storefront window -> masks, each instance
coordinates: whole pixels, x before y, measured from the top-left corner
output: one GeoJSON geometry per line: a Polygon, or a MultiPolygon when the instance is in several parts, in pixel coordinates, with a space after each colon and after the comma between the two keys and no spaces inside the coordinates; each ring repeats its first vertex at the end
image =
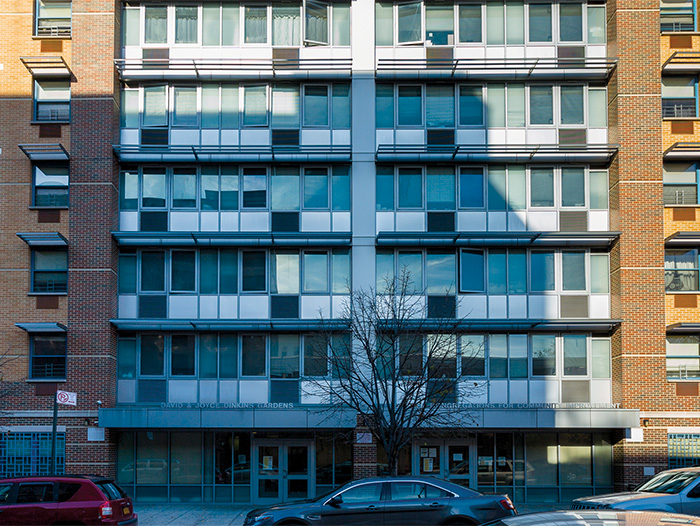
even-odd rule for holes
{"type": "MultiPolygon", "coordinates": [[[[537,434],[530,434],[526,436],[526,455],[529,464],[527,474],[527,482],[528,486],[557,486],[557,466],[558,462],[557,445],[557,435],[553,433],[537,434]]],[[[555,501],[558,500],[555,494],[555,501]]]]}
{"type": "Polygon", "coordinates": [[[179,432],[171,434],[171,449],[170,482],[173,484],[202,484],[202,449],[201,433],[197,432],[179,432]]]}
{"type": "Polygon", "coordinates": [[[592,458],[591,435],[582,433],[566,433],[560,435],[560,473],[561,485],[578,486],[592,484],[592,473],[591,462],[592,458]]]}
{"type": "Polygon", "coordinates": [[[167,484],[168,480],[168,455],[167,432],[137,432],[136,484],[167,484]]]}

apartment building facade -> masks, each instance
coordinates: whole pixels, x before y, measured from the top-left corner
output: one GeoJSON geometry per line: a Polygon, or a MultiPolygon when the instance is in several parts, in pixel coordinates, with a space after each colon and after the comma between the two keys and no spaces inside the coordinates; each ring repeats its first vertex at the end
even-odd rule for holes
{"type": "MultiPolygon", "coordinates": [[[[672,163],[697,153],[685,144],[664,151],[674,127],[688,130],[692,65],[664,67],[663,89],[658,44],[659,6],[640,2],[319,2],[39,2],[4,15],[17,25],[17,47],[3,60],[6,91],[21,86],[7,129],[27,114],[27,132],[3,145],[2,161],[15,175],[3,187],[3,246],[13,247],[5,270],[32,277],[21,291],[15,275],[3,286],[19,299],[2,322],[15,354],[11,378],[22,381],[5,437],[6,459],[23,457],[13,439],[38,452],[46,429],[52,383],[79,394],[79,408],[60,414],[66,443],[65,470],[78,472],[95,460],[139,501],[259,503],[312,497],[355,477],[384,472],[386,456],[352,411],[330,413],[311,385],[330,370],[318,367],[313,343],[322,318],[338,323],[351,290],[371,290],[408,268],[430,316],[459,320],[455,347],[455,381],[481,386],[478,396],[454,402],[469,406],[474,426],[425,431],[403,452],[399,472],[445,477],[484,491],[508,492],[516,502],[566,502],[574,497],[625,488],[670,465],[693,461],[696,394],[692,300],[692,206],[667,200],[692,194],[691,171],[672,163]],[[469,344],[478,347],[480,366],[463,375],[459,362],[469,344]],[[45,195],[52,195],[50,212],[64,222],[46,224],[45,195]],[[60,354],[65,367],[42,373],[60,354]],[[47,113],[54,136],[40,136],[47,113]],[[666,236],[666,286],[662,262],[666,236]],[[65,112],[67,78],[70,113],[65,112]]],[[[661,34],[664,45],[680,35],[661,34]]]]}

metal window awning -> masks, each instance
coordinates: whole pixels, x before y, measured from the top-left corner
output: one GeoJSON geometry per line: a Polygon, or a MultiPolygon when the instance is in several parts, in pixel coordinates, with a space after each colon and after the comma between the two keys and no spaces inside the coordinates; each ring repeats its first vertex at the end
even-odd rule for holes
{"type": "Polygon", "coordinates": [[[378,146],[375,159],[379,162],[510,162],[518,163],[527,162],[574,162],[609,163],[618,151],[618,146],[610,144],[592,145],[437,145],[405,145],[386,144],[378,146]]]}
{"type": "Polygon", "coordinates": [[[18,145],[19,149],[33,162],[48,161],[69,161],[69,155],[66,149],[59,143],[54,144],[22,144],[18,145]]]}
{"type": "Polygon", "coordinates": [[[114,152],[121,162],[195,162],[199,163],[216,162],[346,162],[351,161],[351,146],[345,146],[175,146],[113,145],[114,152]]]}
{"type": "Polygon", "coordinates": [[[568,331],[611,332],[623,322],[619,319],[460,319],[450,320],[442,319],[436,320],[424,319],[415,322],[416,329],[423,331],[460,331],[471,332],[478,331],[501,332],[522,332],[531,331],[535,332],[552,331],[568,331]]]}
{"type": "Polygon", "coordinates": [[[349,77],[352,70],[352,57],[342,58],[270,58],[257,59],[239,58],[198,59],[180,58],[141,58],[115,59],[115,66],[120,77],[124,81],[163,80],[197,80],[204,81],[246,79],[328,79],[349,77]]]}
{"type": "Polygon", "coordinates": [[[700,323],[679,322],[666,326],[666,333],[700,333],[700,323]]]}
{"type": "Polygon", "coordinates": [[[322,247],[329,247],[350,246],[352,242],[351,233],[290,233],[286,232],[274,233],[232,232],[128,232],[116,231],[111,233],[119,246],[194,246],[205,247],[238,246],[263,247],[278,246],[303,247],[307,246],[322,247]]]}
{"type": "Polygon", "coordinates": [[[617,59],[604,57],[600,58],[455,58],[378,58],[376,78],[410,79],[421,78],[449,78],[478,80],[503,79],[511,80],[534,79],[542,80],[593,79],[603,80],[608,78],[616,67],[617,59]]]}
{"type": "Polygon", "coordinates": [[[676,142],[665,151],[663,155],[665,160],[696,160],[700,155],[700,142],[676,142]]]}
{"type": "Polygon", "coordinates": [[[606,248],[611,246],[615,240],[619,238],[620,232],[533,232],[464,232],[444,233],[422,232],[380,232],[376,238],[376,246],[447,246],[470,247],[496,247],[503,246],[516,247],[520,246],[585,247],[597,247],[606,248]]]}
{"type": "Polygon", "coordinates": [[[42,233],[17,233],[16,235],[31,247],[64,247],[68,246],[68,241],[63,235],[57,232],[44,232],[42,233]]]}
{"type": "Polygon", "coordinates": [[[15,326],[29,333],[56,333],[67,332],[67,327],[60,323],[38,322],[32,323],[15,323],[15,326]]]}
{"type": "Polygon", "coordinates": [[[700,72],[700,51],[674,51],[671,55],[664,63],[661,70],[665,73],[686,72],[700,72]]]}
{"type": "Polygon", "coordinates": [[[32,57],[20,57],[20,60],[33,77],[71,77],[72,75],[70,68],[62,56],[36,56],[32,57]]]}
{"type": "Polygon", "coordinates": [[[272,320],[268,319],[234,320],[207,319],[197,320],[144,319],[111,319],[110,321],[118,330],[131,331],[144,331],[148,330],[167,331],[194,331],[198,332],[213,331],[245,331],[274,332],[336,330],[340,331],[348,329],[349,325],[346,320],[326,320],[322,322],[318,320],[272,320]]]}
{"type": "Polygon", "coordinates": [[[700,245],[700,232],[694,232],[677,232],[669,236],[665,240],[665,244],[668,246],[679,246],[696,245],[700,245]]]}

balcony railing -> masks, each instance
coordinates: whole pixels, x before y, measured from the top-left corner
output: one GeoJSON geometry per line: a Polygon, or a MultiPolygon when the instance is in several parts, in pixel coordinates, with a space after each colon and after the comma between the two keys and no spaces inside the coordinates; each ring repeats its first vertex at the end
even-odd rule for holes
{"type": "Polygon", "coordinates": [[[32,379],[42,379],[65,378],[66,370],[65,358],[47,358],[35,357],[32,366],[32,379]]]}
{"type": "Polygon", "coordinates": [[[690,99],[662,99],[662,118],[692,118],[696,117],[696,103],[695,99],[688,98],[690,99]]]}
{"type": "Polygon", "coordinates": [[[43,37],[48,37],[63,38],[71,36],[71,23],[70,19],[66,20],[58,19],[60,20],[39,20],[36,36],[43,37]]]}
{"type": "Polygon", "coordinates": [[[680,380],[692,380],[700,378],[700,357],[696,356],[667,356],[667,379],[680,380]]]}
{"type": "Polygon", "coordinates": [[[667,8],[661,7],[660,16],[660,28],[662,32],[690,32],[695,31],[694,12],[692,7],[667,8]]]}

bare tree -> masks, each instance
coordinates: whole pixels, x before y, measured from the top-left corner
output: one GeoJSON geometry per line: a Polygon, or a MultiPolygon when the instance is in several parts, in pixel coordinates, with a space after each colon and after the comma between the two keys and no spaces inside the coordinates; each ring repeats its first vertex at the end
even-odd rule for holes
{"type": "Polygon", "coordinates": [[[0,353],[0,415],[5,409],[6,399],[17,392],[22,387],[23,382],[15,380],[8,380],[7,377],[12,377],[9,373],[9,368],[11,363],[20,358],[20,354],[16,353],[17,352],[10,347],[0,353]]]}
{"type": "Polygon", "coordinates": [[[323,320],[324,332],[316,338],[312,349],[306,348],[305,375],[309,391],[321,397],[331,410],[350,409],[363,416],[366,425],[386,452],[389,474],[397,475],[399,452],[419,434],[431,429],[465,428],[474,423],[467,404],[484,388],[483,383],[467,378],[471,375],[484,375],[483,337],[463,335],[458,331],[458,321],[453,317],[427,317],[426,296],[420,291],[415,291],[408,271],[404,269],[396,279],[387,281],[385,289],[378,293],[375,289],[353,291],[341,317],[347,325],[345,331],[338,331],[337,320],[323,320]]]}

